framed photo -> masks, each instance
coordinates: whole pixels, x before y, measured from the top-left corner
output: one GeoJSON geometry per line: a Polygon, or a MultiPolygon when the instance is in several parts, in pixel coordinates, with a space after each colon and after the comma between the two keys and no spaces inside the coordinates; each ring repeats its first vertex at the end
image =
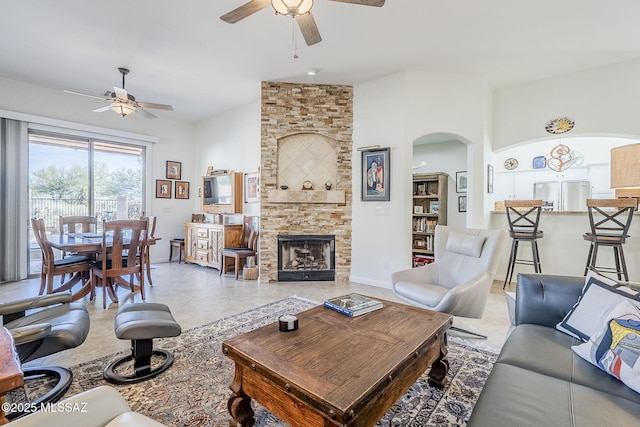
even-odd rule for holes
{"type": "Polygon", "coordinates": [[[467,176],[467,171],[460,171],[456,172],[456,192],[459,193],[466,193],[467,191],[467,183],[468,185],[467,176]]]}
{"type": "Polygon", "coordinates": [[[172,182],[168,180],[156,180],[156,198],[169,198],[169,200],[172,196],[172,182]]]}
{"type": "Polygon", "coordinates": [[[244,195],[245,203],[255,203],[259,202],[259,173],[255,172],[256,173],[248,173],[244,175],[244,195]]]}
{"type": "Polygon", "coordinates": [[[467,212],[467,196],[458,196],[458,212],[467,212]]]}
{"type": "Polygon", "coordinates": [[[493,193],[494,181],[494,170],[493,166],[489,164],[488,166],[487,164],[487,190],[488,194],[492,194],[493,193]]]}
{"type": "Polygon", "coordinates": [[[429,206],[429,213],[438,214],[439,212],[439,201],[430,201],[429,206]]]}
{"type": "Polygon", "coordinates": [[[423,206],[419,205],[415,205],[414,208],[414,213],[417,214],[422,214],[424,213],[424,209],[423,206]]]}
{"type": "Polygon", "coordinates": [[[175,184],[175,198],[178,199],[189,199],[189,182],[181,181],[176,181],[175,184]]]}
{"type": "Polygon", "coordinates": [[[180,180],[181,178],[181,162],[170,161],[166,161],[166,177],[167,179],[171,179],[180,180]]]}
{"type": "Polygon", "coordinates": [[[362,151],[362,164],[361,201],[390,201],[390,147],[378,149],[362,151]]]}

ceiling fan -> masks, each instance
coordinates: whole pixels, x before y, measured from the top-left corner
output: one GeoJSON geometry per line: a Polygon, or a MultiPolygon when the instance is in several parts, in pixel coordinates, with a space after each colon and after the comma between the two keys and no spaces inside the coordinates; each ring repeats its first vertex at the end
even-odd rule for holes
{"type": "Polygon", "coordinates": [[[109,105],[93,110],[95,112],[102,112],[112,110],[124,117],[139,110],[146,118],[156,118],[157,116],[144,109],[146,108],[168,110],[174,110],[171,105],[152,103],[137,101],[134,96],[128,93],[125,89],[125,77],[130,71],[126,68],[121,67],[117,69],[122,75],[122,88],[114,86],[112,91],[105,92],[104,96],[97,96],[66,90],[63,92],[103,100],[110,101],[109,105]]]}
{"type": "MultiPolygon", "coordinates": [[[[310,46],[320,42],[322,40],[315,21],[311,11],[313,4],[313,0],[252,0],[247,3],[222,16],[221,19],[226,22],[233,24],[265,8],[271,4],[276,14],[288,16],[294,18],[300,29],[304,37],[306,44],[310,46]]],[[[333,1],[362,5],[380,7],[384,5],[385,0],[330,0],[333,1]]]]}

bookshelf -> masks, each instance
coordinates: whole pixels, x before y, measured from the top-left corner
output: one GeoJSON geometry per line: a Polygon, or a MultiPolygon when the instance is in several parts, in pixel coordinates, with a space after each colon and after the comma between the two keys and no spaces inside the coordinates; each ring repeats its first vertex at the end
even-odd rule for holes
{"type": "Polygon", "coordinates": [[[435,225],[447,225],[447,205],[448,175],[444,173],[413,174],[412,199],[412,266],[417,267],[430,263],[434,261],[434,239],[435,225]]]}

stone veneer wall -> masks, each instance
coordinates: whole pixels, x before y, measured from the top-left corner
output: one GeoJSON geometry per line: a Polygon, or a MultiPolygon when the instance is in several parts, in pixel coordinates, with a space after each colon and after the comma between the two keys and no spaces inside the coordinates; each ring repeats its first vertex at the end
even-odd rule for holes
{"type": "MultiPolygon", "coordinates": [[[[261,109],[261,171],[260,176],[261,198],[260,279],[271,282],[277,281],[277,235],[282,234],[334,234],[336,238],[335,254],[336,260],[336,282],[348,283],[351,268],[352,172],[353,91],[351,86],[302,84],[263,82],[261,89],[262,96],[261,109]],[[268,197],[269,192],[277,189],[277,160],[279,139],[287,136],[307,133],[320,134],[336,141],[337,159],[337,179],[332,189],[345,191],[345,203],[270,203],[268,197]]],[[[314,190],[324,190],[321,183],[314,183],[314,190]]]]}

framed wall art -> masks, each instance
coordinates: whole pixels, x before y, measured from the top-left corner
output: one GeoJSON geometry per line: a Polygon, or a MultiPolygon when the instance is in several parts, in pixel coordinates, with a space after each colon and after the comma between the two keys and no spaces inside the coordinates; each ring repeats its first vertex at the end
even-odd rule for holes
{"type": "Polygon", "coordinates": [[[255,203],[259,202],[259,175],[256,171],[255,173],[246,173],[244,176],[244,181],[245,203],[255,203]]]}
{"type": "Polygon", "coordinates": [[[457,172],[456,173],[456,192],[459,193],[466,193],[467,191],[467,171],[459,171],[457,172]]]}
{"type": "Polygon", "coordinates": [[[390,201],[390,147],[377,149],[367,150],[362,150],[362,178],[361,187],[362,191],[361,196],[361,201],[390,201]]]}
{"type": "Polygon", "coordinates": [[[170,161],[166,161],[166,179],[171,179],[180,180],[181,178],[181,162],[170,161]]]}
{"type": "Polygon", "coordinates": [[[467,212],[467,196],[458,196],[458,212],[467,212]]]}
{"type": "Polygon", "coordinates": [[[172,196],[172,182],[168,180],[156,180],[156,198],[169,198],[169,200],[172,196]]]}
{"type": "Polygon", "coordinates": [[[175,198],[178,199],[189,199],[189,182],[181,181],[176,181],[175,184],[175,198]]]}

